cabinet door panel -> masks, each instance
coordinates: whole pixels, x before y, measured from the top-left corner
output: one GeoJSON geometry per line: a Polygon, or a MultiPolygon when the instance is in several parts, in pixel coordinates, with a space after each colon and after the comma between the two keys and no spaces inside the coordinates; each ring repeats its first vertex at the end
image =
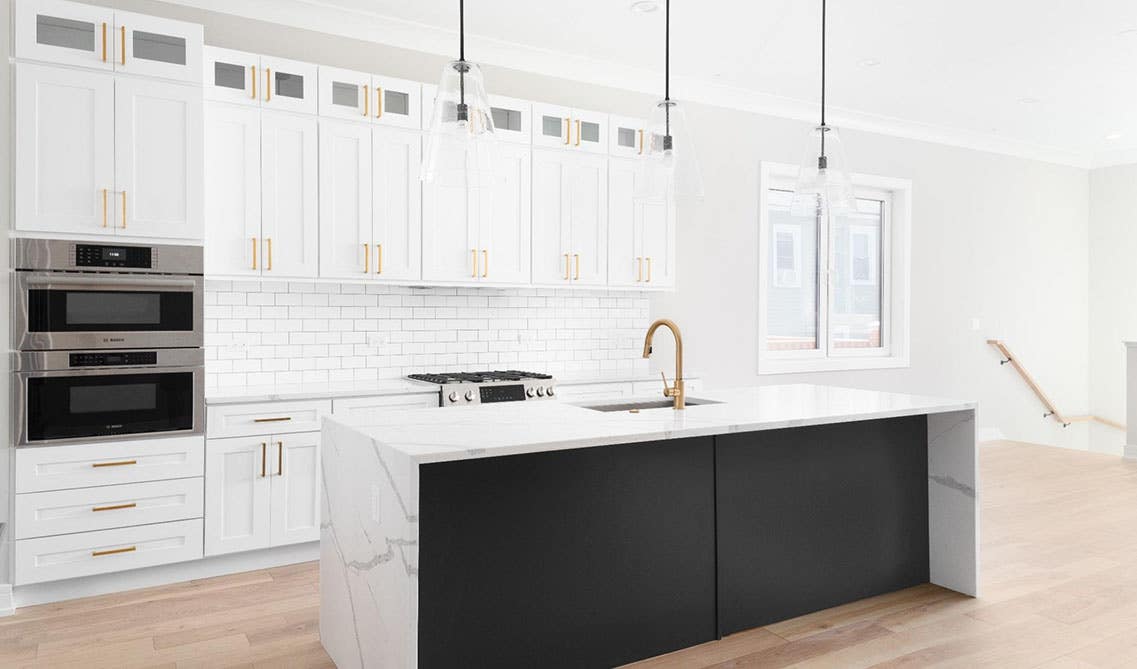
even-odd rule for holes
{"type": "Polygon", "coordinates": [[[527,101],[507,97],[490,95],[489,99],[491,106],[491,113],[495,128],[495,137],[501,141],[513,142],[527,145],[531,143],[532,104],[527,101]]]}
{"type": "Polygon", "coordinates": [[[203,128],[201,92],[200,87],[129,78],[118,78],[115,85],[115,167],[118,195],[115,199],[117,234],[122,235],[190,239],[202,239],[203,128]]]}
{"type": "Polygon", "coordinates": [[[585,110],[572,109],[572,132],[570,147],[577,151],[600,154],[606,154],[608,150],[609,139],[607,134],[608,118],[607,114],[585,110]]]}
{"type": "Polygon", "coordinates": [[[15,3],[15,54],[19,58],[109,70],[113,68],[112,58],[114,17],[113,11],[107,8],[77,3],[52,0],[23,0],[15,3]]]}
{"type": "Polygon", "coordinates": [[[210,167],[205,176],[205,230],[204,259],[206,274],[245,275],[260,275],[259,247],[262,242],[260,229],[261,213],[261,178],[260,174],[261,142],[260,112],[256,109],[212,102],[205,105],[205,161],[210,167]]]}
{"type": "Polygon", "coordinates": [[[261,57],[257,54],[206,46],[204,50],[204,68],[203,75],[204,97],[209,99],[251,106],[260,106],[260,88],[262,84],[259,65],[261,57]]]}
{"type": "Polygon", "coordinates": [[[428,280],[452,282],[477,282],[475,269],[477,241],[477,228],[470,223],[469,206],[470,200],[466,184],[440,178],[423,184],[423,242],[423,279],[428,280]]]}
{"type": "Polygon", "coordinates": [[[206,445],[205,500],[205,555],[211,555],[269,547],[270,543],[270,515],[271,481],[269,477],[272,454],[268,451],[271,439],[268,435],[260,437],[246,437],[208,440],[206,445]]]}
{"type": "Polygon", "coordinates": [[[480,274],[487,282],[525,284],[530,281],[531,245],[531,217],[530,148],[526,145],[501,143],[497,150],[494,190],[491,215],[480,220],[480,246],[484,265],[480,274]]]}
{"type": "Polygon", "coordinates": [[[553,148],[569,148],[572,137],[572,110],[567,107],[535,103],[532,107],[532,142],[534,146],[553,148]]]}
{"type": "Polygon", "coordinates": [[[358,279],[371,277],[372,272],[370,267],[372,227],[372,162],[371,131],[370,125],[321,119],[319,143],[320,166],[319,170],[320,192],[319,202],[320,252],[320,276],[325,277],[358,279]]]}
{"type": "Polygon", "coordinates": [[[318,66],[319,88],[318,104],[320,116],[360,122],[371,122],[371,105],[375,99],[371,92],[371,74],[324,66],[318,66]]]}
{"type": "Polygon", "coordinates": [[[639,242],[642,224],[641,217],[637,216],[637,203],[634,197],[638,167],[638,162],[631,160],[614,158],[609,161],[609,177],[608,280],[610,286],[640,287],[644,279],[644,263],[639,242]]]}
{"type": "Polygon", "coordinates": [[[607,280],[607,160],[604,156],[586,155],[573,155],[569,164],[567,201],[571,230],[571,252],[573,256],[573,285],[604,285],[607,280]]]}
{"type": "Polygon", "coordinates": [[[318,85],[317,66],[307,63],[266,56],[261,58],[262,72],[258,74],[261,80],[257,86],[262,105],[265,108],[309,114],[317,114],[317,91],[318,85]]]}
{"type": "Polygon", "coordinates": [[[566,153],[544,150],[534,150],[532,160],[532,270],[533,282],[540,284],[568,285],[571,277],[571,257],[566,194],[566,153]]]}
{"type": "Polygon", "coordinates": [[[15,168],[15,226],[16,230],[92,234],[113,234],[111,203],[114,197],[114,78],[109,74],[20,63],[15,66],[16,111],[15,168]]]}
{"type": "Polygon", "coordinates": [[[421,135],[416,131],[377,127],[372,133],[373,197],[373,243],[371,268],[377,278],[395,280],[420,279],[422,274],[422,224],[421,135]]]}
{"type": "Polygon", "coordinates": [[[638,227],[642,234],[641,252],[644,258],[644,286],[650,288],[664,288],[674,286],[676,273],[675,206],[673,200],[662,201],[651,200],[640,203],[637,212],[641,222],[638,227]]]}
{"type": "Polygon", "coordinates": [[[158,77],[196,83],[202,81],[203,26],[196,24],[128,12],[115,11],[115,48],[112,60],[116,71],[153,77],[158,77]]]}
{"type": "Polygon", "coordinates": [[[274,546],[309,541],[317,541],[320,537],[320,488],[319,432],[274,436],[274,452],[276,468],[272,471],[271,514],[270,544],[274,546]]]}
{"type": "Polygon", "coordinates": [[[422,105],[422,83],[388,77],[372,76],[373,91],[370,109],[372,118],[377,124],[414,129],[421,129],[422,105]]]}
{"type": "Polygon", "coordinates": [[[644,148],[646,122],[641,119],[615,116],[609,116],[609,137],[608,152],[614,156],[635,157],[643,154],[644,148]]]}
{"type": "Polygon", "coordinates": [[[263,242],[260,248],[260,264],[266,277],[274,276],[310,278],[318,274],[318,200],[317,163],[318,159],[317,120],[313,117],[262,111],[262,228],[263,242]]]}

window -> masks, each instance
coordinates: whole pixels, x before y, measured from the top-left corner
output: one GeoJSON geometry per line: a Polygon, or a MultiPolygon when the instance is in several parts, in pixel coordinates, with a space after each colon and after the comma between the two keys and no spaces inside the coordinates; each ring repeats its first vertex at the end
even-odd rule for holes
{"type": "Polygon", "coordinates": [[[762,169],[759,269],[759,374],[901,367],[908,365],[908,233],[911,183],[906,180],[854,175],[855,210],[835,217],[801,216],[790,210],[797,167],[764,162],[762,169]]]}

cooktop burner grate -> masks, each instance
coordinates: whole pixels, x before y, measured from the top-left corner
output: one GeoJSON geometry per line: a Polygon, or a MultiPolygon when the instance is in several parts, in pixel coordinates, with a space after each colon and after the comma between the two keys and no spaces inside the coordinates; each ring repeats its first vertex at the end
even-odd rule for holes
{"type": "Polygon", "coordinates": [[[497,381],[521,381],[527,379],[545,380],[552,379],[552,375],[514,370],[474,372],[457,372],[410,374],[407,378],[424,382],[442,385],[458,383],[483,383],[497,381]]]}

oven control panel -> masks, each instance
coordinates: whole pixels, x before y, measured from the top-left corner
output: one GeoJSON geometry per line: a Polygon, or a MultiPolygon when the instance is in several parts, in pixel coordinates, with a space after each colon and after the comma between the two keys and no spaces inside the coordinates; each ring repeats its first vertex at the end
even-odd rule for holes
{"type": "Polygon", "coordinates": [[[547,380],[527,379],[515,382],[504,381],[484,383],[446,384],[442,386],[440,406],[455,406],[523,401],[550,400],[555,399],[555,387],[551,378],[547,380]]]}
{"type": "Polygon", "coordinates": [[[69,367],[103,367],[126,366],[157,365],[157,351],[132,351],[130,352],[93,352],[71,353],[69,357],[69,367]]]}
{"type": "Polygon", "coordinates": [[[86,244],[75,244],[75,264],[79,267],[92,267],[142,269],[150,269],[152,265],[152,251],[151,247],[135,246],[121,246],[86,244]]]}

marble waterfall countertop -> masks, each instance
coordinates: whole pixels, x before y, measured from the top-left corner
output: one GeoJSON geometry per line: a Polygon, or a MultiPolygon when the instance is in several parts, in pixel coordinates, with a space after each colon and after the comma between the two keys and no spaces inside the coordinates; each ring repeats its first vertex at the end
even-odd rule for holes
{"type": "Polygon", "coordinates": [[[420,464],[667,439],[950,412],[976,409],[976,402],[827,386],[795,384],[725,389],[698,393],[687,400],[713,400],[720,403],[689,406],[685,411],[674,411],[671,407],[630,412],[601,412],[561,401],[522,402],[439,409],[398,409],[351,419],[329,418],[420,464]]]}

